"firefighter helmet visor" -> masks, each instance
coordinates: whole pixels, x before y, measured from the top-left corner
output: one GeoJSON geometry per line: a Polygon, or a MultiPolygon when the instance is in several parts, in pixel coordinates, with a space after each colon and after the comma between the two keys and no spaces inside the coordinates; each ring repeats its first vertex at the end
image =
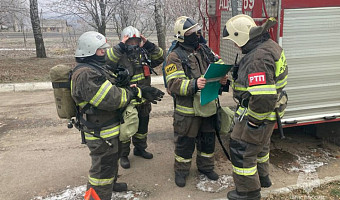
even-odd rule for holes
{"type": "Polygon", "coordinates": [[[223,32],[222,36],[223,34],[223,37],[225,37],[229,36],[229,34],[227,30],[226,26],[224,26],[223,32]]]}
{"type": "Polygon", "coordinates": [[[198,31],[198,30],[202,28],[199,26],[197,22],[196,22],[192,19],[186,16],[181,16],[177,18],[174,25],[174,36],[178,42],[184,42],[184,36],[187,35],[191,34],[198,31]],[[190,33],[187,33],[188,32],[190,33]]]}

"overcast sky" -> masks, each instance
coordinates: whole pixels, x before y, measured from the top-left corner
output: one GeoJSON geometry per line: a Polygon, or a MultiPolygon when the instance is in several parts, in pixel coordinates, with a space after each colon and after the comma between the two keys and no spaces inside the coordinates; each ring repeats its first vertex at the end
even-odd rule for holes
{"type": "Polygon", "coordinates": [[[43,13],[43,18],[57,18],[58,16],[58,14],[51,12],[47,4],[48,4],[52,2],[57,1],[55,0],[38,0],[39,11],[40,13],[41,8],[43,13]]]}

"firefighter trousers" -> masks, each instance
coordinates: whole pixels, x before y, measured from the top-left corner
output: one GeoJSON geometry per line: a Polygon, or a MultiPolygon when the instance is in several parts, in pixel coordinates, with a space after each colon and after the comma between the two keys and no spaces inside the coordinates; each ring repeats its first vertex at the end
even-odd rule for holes
{"type": "Polygon", "coordinates": [[[99,139],[95,140],[87,140],[87,145],[90,151],[90,155],[92,162],[91,169],[90,167],[87,186],[87,190],[93,188],[99,196],[101,200],[111,200],[113,185],[117,179],[118,169],[118,165],[119,153],[118,155],[119,137],[114,138],[107,140],[114,145],[110,148],[106,143],[99,139]]]}
{"type": "Polygon", "coordinates": [[[275,124],[276,123],[270,123],[264,124],[257,128],[248,127],[246,118],[240,122],[236,119],[234,128],[231,134],[230,144],[229,144],[231,160],[233,169],[233,177],[237,192],[250,192],[257,191],[261,190],[261,186],[259,176],[263,177],[269,175],[269,162],[270,140],[275,124]]]}
{"type": "MultiPolygon", "coordinates": [[[[149,119],[149,115],[145,116],[143,116],[139,114],[138,116],[139,118],[139,123],[138,130],[136,134],[132,136],[132,142],[136,149],[141,150],[145,150],[147,147],[147,138],[149,119]]],[[[119,155],[126,157],[129,155],[130,151],[130,149],[131,139],[130,139],[126,141],[122,141],[121,146],[121,154],[119,155]]]]}
{"type": "Polygon", "coordinates": [[[175,158],[174,169],[176,174],[183,176],[188,176],[191,165],[192,157],[196,145],[197,153],[196,163],[199,170],[209,172],[214,170],[214,161],[215,139],[214,116],[206,118],[201,117],[183,116],[176,113],[175,112],[174,119],[175,148],[175,158]]]}

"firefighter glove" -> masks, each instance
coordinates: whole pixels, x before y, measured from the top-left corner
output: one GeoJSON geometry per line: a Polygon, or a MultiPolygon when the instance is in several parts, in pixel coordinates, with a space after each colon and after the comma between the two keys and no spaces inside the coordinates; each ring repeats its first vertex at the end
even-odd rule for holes
{"type": "Polygon", "coordinates": [[[139,85],[139,86],[142,91],[142,97],[154,104],[157,104],[157,101],[161,101],[165,93],[158,89],[154,87],[148,86],[143,86],[139,85]]]}
{"type": "Polygon", "coordinates": [[[130,79],[129,72],[126,68],[119,66],[113,70],[114,72],[117,76],[116,81],[116,85],[119,87],[126,87],[130,85],[130,79]]]}
{"type": "Polygon", "coordinates": [[[118,45],[121,52],[121,53],[125,53],[126,51],[126,47],[124,43],[122,42],[121,41],[118,45]]]}
{"type": "Polygon", "coordinates": [[[141,102],[142,101],[141,96],[142,98],[141,93],[141,89],[137,87],[128,87],[127,89],[131,92],[132,92],[134,100],[135,98],[137,102],[141,102]]]}

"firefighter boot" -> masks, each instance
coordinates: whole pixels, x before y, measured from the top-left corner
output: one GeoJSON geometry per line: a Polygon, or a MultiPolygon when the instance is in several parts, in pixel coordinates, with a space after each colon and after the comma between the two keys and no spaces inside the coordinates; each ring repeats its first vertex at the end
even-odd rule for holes
{"type": "Polygon", "coordinates": [[[127,191],[127,184],[122,182],[123,183],[114,183],[113,187],[113,191],[116,192],[120,192],[127,191]]]}
{"type": "Polygon", "coordinates": [[[218,174],[213,171],[208,171],[198,170],[199,172],[205,175],[211,180],[218,180],[219,176],[218,174]]]}
{"type": "Polygon", "coordinates": [[[259,176],[261,187],[266,188],[270,187],[272,184],[271,179],[270,181],[269,175],[263,177],[259,176]]]}
{"type": "Polygon", "coordinates": [[[126,169],[130,168],[130,162],[127,156],[122,156],[120,159],[120,164],[122,168],[126,169]]]}
{"type": "Polygon", "coordinates": [[[176,172],[175,170],[175,182],[178,187],[184,187],[186,184],[186,176],[183,174],[179,172],[176,172]]]}
{"type": "Polygon", "coordinates": [[[230,200],[259,200],[261,199],[261,195],[260,190],[249,192],[238,192],[235,190],[233,190],[228,192],[227,197],[230,200]]]}
{"type": "Polygon", "coordinates": [[[134,154],[135,156],[139,156],[144,158],[147,159],[151,159],[153,158],[153,154],[148,152],[144,150],[139,150],[141,149],[134,148],[134,154]]]}

